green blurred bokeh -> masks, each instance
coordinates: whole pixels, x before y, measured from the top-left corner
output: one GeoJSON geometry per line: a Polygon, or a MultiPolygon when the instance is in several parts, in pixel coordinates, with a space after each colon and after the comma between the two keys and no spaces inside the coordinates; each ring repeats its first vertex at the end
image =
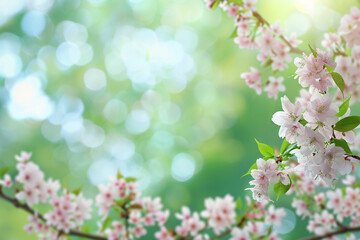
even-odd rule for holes
{"type": "MultiPolygon", "coordinates": [[[[254,138],[276,147],[280,146],[282,140],[277,137],[278,127],[271,123],[271,115],[280,109],[280,101],[257,95],[238,77],[252,66],[261,68],[264,82],[271,73],[269,69],[263,69],[256,60],[256,51],[239,49],[229,37],[233,30],[233,20],[219,9],[209,11],[202,0],[135,0],[121,1],[91,0],[27,1],[23,0],[11,1],[0,0],[0,140],[1,166],[15,166],[14,155],[22,150],[31,151],[35,162],[40,165],[47,177],[59,179],[72,190],[82,185],[86,196],[93,198],[97,192],[94,185],[103,182],[119,168],[125,176],[133,175],[140,179],[140,185],[146,195],[161,196],[165,206],[175,213],[183,205],[188,205],[195,210],[203,210],[203,202],[206,197],[224,196],[227,192],[236,197],[250,194],[244,190],[248,185],[249,178],[240,178],[259,156],[254,138]],[[49,109],[45,113],[38,101],[44,101],[49,109]],[[90,78],[84,77],[89,69],[96,69],[88,74],[90,78]]],[[[319,47],[323,35],[329,28],[336,29],[341,16],[347,12],[358,1],[316,0],[259,0],[258,11],[272,24],[279,18],[287,33],[296,31],[303,42],[299,48],[306,50],[307,43],[319,47]]],[[[36,239],[35,235],[28,235],[21,227],[27,223],[27,214],[0,200],[0,239],[36,239]]],[[[286,93],[292,101],[298,95],[299,87],[293,77],[294,67],[292,62],[286,71],[277,74],[285,77],[286,93]]],[[[305,234],[305,222],[298,219],[295,229],[283,237],[291,240],[305,234]]],[[[275,205],[290,208],[289,197],[282,197],[275,205]]],[[[96,227],[96,221],[88,223],[96,227]]]]}

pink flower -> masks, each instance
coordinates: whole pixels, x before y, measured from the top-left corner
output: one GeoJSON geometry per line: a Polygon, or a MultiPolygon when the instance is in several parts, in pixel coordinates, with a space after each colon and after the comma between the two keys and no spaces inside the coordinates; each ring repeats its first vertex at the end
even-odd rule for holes
{"type": "Polygon", "coordinates": [[[228,10],[228,15],[231,17],[236,18],[238,14],[238,6],[234,5],[235,6],[230,6],[228,10]]]}
{"type": "Polygon", "coordinates": [[[256,11],[257,10],[255,6],[255,5],[257,1],[258,0],[246,0],[242,1],[244,2],[244,6],[247,10],[248,9],[252,11],[256,11]]]}
{"type": "Polygon", "coordinates": [[[241,17],[240,20],[235,23],[235,24],[238,28],[237,27],[237,32],[238,36],[248,36],[248,35],[250,32],[249,24],[250,22],[246,19],[241,17]]]}
{"type": "Polygon", "coordinates": [[[248,188],[244,190],[251,190],[253,195],[252,196],[254,200],[259,202],[268,201],[272,201],[269,196],[267,192],[268,188],[268,183],[266,187],[262,187],[258,185],[253,188],[248,188]]]}
{"type": "Polygon", "coordinates": [[[296,209],[296,214],[300,216],[304,214],[307,214],[308,213],[307,208],[307,206],[305,202],[301,200],[294,200],[291,205],[296,209]]]}
{"type": "Polygon", "coordinates": [[[218,197],[214,199],[209,198],[205,200],[205,204],[206,210],[201,213],[203,217],[208,219],[208,223],[211,228],[213,228],[214,232],[218,234],[228,228],[230,228],[233,223],[235,223],[235,203],[232,196],[227,195],[223,198],[218,197]]]}
{"type": "Polygon", "coordinates": [[[281,24],[280,20],[277,20],[271,27],[273,31],[276,35],[280,35],[284,32],[283,31],[281,28],[281,24]]]}
{"type": "Polygon", "coordinates": [[[38,183],[43,181],[44,177],[44,176],[43,172],[41,172],[38,166],[32,162],[27,162],[29,163],[23,164],[21,163],[17,164],[17,169],[19,170],[19,174],[17,175],[15,179],[16,181],[25,185],[33,186],[34,188],[38,183]]]}
{"type": "Polygon", "coordinates": [[[198,213],[194,213],[192,217],[188,220],[187,224],[189,228],[191,235],[193,236],[197,235],[199,231],[203,229],[205,227],[205,223],[202,221],[201,221],[198,213]]]}
{"type": "Polygon", "coordinates": [[[291,143],[295,143],[295,139],[302,128],[303,128],[299,121],[301,117],[303,109],[300,102],[296,100],[295,104],[292,104],[289,99],[285,96],[281,98],[282,107],[284,111],[279,111],[274,114],[272,118],[272,121],[276,124],[280,126],[279,133],[280,138],[286,137],[287,141],[291,143]]]}
{"type": "Polygon", "coordinates": [[[181,208],[182,212],[181,214],[177,213],[175,214],[176,218],[181,220],[186,221],[190,219],[191,215],[190,209],[188,207],[184,206],[181,208]]]}
{"type": "Polygon", "coordinates": [[[175,230],[177,234],[179,234],[181,236],[187,236],[189,233],[189,229],[190,231],[188,224],[187,224],[183,222],[184,223],[180,226],[176,226],[175,230]]]}
{"type": "Polygon", "coordinates": [[[332,60],[332,53],[325,53],[317,49],[316,51],[318,56],[316,58],[312,53],[308,56],[304,55],[304,59],[296,58],[294,62],[298,68],[295,73],[297,78],[299,78],[299,82],[303,87],[307,87],[312,86],[318,89],[319,91],[324,92],[326,91],[328,86],[332,86],[332,83],[330,81],[331,78],[327,71],[324,67],[325,64],[335,69],[335,64],[332,60]]]}
{"type": "Polygon", "coordinates": [[[268,93],[268,97],[271,98],[275,98],[275,100],[278,96],[278,92],[282,92],[285,91],[285,87],[282,83],[284,79],[283,77],[276,78],[271,76],[270,75],[268,84],[264,89],[264,91],[268,93]]]}
{"type": "Polygon", "coordinates": [[[351,14],[350,14],[343,16],[340,22],[340,25],[338,29],[339,34],[342,36],[349,46],[349,47],[353,47],[355,45],[360,45],[360,40],[358,37],[360,32],[359,25],[359,18],[358,18],[360,10],[355,6],[350,9],[351,14]]]}
{"type": "Polygon", "coordinates": [[[325,148],[324,147],[324,136],[322,135],[318,132],[306,126],[305,125],[303,132],[298,136],[297,141],[298,145],[301,146],[300,152],[304,155],[309,155],[314,152],[315,149],[320,151],[325,148]]]}
{"type": "Polygon", "coordinates": [[[263,33],[255,39],[255,41],[260,49],[261,52],[265,54],[271,54],[272,48],[275,44],[277,40],[273,37],[273,32],[267,29],[265,29],[261,32],[263,33]]]}
{"type": "Polygon", "coordinates": [[[308,126],[314,129],[317,128],[317,131],[321,133],[325,138],[330,138],[332,134],[332,128],[331,126],[335,124],[338,120],[338,119],[335,115],[338,111],[336,106],[332,103],[332,99],[333,99],[332,95],[328,94],[323,95],[319,93],[315,93],[307,107],[306,111],[303,116],[306,121],[308,122],[308,126]]]}
{"type": "Polygon", "coordinates": [[[268,212],[265,216],[265,222],[270,225],[273,225],[277,227],[280,227],[281,225],[282,218],[286,216],[286,213],[284,209],[282,208],[274,209],[276,208],[272,205],[270,205],[269,209],[268,207],[268,212]]]}
{"type": "Polygon", "coordinates": [[[340,43],[340,38],[337,34],[333,33],[325,33],[324,35],[324,39],[321,43],[322,46],[326,48],[327,48],[328,51],[330,51],[330,48],[335,46],[336,44],[340,43]]]}
{"type": "Polygon", "coordinates": [[[231,236],[230,240],[251,240],[251,239],[248,232],[243,229],[243,230],[239,228],[235,227],[236,228],[233,228],[231,232],[231,236]]]}
{"type": "Polygon", "coordinates": [[[144,218],[144,225],[149,226],[151,226],[155,225],[155,221],[152,213],[147,214],[144,218]]]}
{"type": "Polygon", "coordinates": [[[352,175],[346,175],[346,178],[342,180],[342,183],[346,185],[349,185],[350,186],[355,184],[356,182],[356,178],[352,175]]]}
{"type": "Polygon", "coordinates": [[[290,44],[291,46],[295,48],[296,47],[300,44],[302,43],[302,41],[297,39],[297,35],[294,31],[293,33],[291,33],[290,37],[285,37],[290,44]]]}
{"type": "Polygon", "coordinates": [[[204,0],[208,9],[211,9],[215,1],[216,0],[204,0]]]}
{"type": "Polygon", "coordinates": [[[0,180],[0,185],[4,186],[5,187],[10,187],[12,186],[12,182],[11,178],[9,174],[5,174],[4,179],[2,180],[0,180]]]}
{"type": "Polygon", "coordinates": [[[165,227],[161,227],[160,231],[156,232],[155,235],[156,239],[161,240],[174,240],[174,239],[165,227]]]}
{"type": "Polygon", "coordinates": [[[134,224],[138,224],[141,223],[141,214],[140,210],[134,210],[130,212],[129,218],[129,222],[134,224]]]}
{"type": "Polygon", "coordinates": [[[248,223],[244,229],[244,230],[250,232],[248,233],[252,233],[256,235],[260,235],[264,233],[264,223],[260,222],[248,222],[248,223]]]}
{"type": "Polygon", "coordinates": [[[30,185],[25,185],[23,190],[17,193],[15,196],[18,200],[25,200],[28,205],[31,206],[39,202],[39,190],[30,185]]]}
{"type": "Polygon", "coordinates": [[[156,217],[159,224],[160,225],[164,225],[168,219],[168,218],[170,214],[169,210],[165,210],[167,211],[161,211],[157,212],[156,217]]]}
{"type": "Polygon", "coordinates": [[[245,79],[246,84],[251,88],[253,88],[255,89],[257,94],[261,94],[262,90],[261,75],[259,72],[259,70],[253,67],[250,67],[251,71],[252,72],[246,72],[241,74],[240,77],[245,79]]]}
{"type": "Polygon", "coordinates": [[[132,231],[134,234],[136,238],[140,238],[142,236],[146,235],[147,232],[146,229],[145,229],[140,225],[136,225],[132,230],[132,231]]]}
{"type": "Polygon", "coordinates": [[[337,212],[341,210],[342,206],[342,202],[343,202],[342,198],[342,194],[340,189],[336,189],[335,191],[328,191],[326,194],[326,195],[328,199],[326,206],[329,209],[333,209],[337,212]]]}
{"type": "Polygon", "coordinates": [[[96,197],[96,203],[99,208],[99,214],[105,216],[103,217],[107,216],[110,207],[113,203],[114,199],[116,195],[116,193],[112,186],[113,185],[109,185],[103,186],[105,185],[99,185],[98,187],[100,192],[96,197]]]}
{"type": "Polygon", "coordinates": [[[15,159],[20,162],[23,163],[27,163],[30,159],[32,154],[31,152],[29,153],[30,152],[21,151],[20,155],[15,155],[15,159]]]}

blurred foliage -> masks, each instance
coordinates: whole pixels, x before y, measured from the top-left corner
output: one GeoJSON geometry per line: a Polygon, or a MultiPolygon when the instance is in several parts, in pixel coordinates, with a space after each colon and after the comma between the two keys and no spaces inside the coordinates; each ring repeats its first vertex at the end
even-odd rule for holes
{"type": "MultiPolygon", "coordinates": [[[[196,210],[202,210],[204,198],[230,193],[235,196],[250,195],[243,190],[248,186],[248,177],[240,178],[260,155],[257,148],[254,138],[279,149],[282,141],[277,136],[278,129],[271,121],[272,114],[280,108],[279,100],[269,100],[265,95],[257,96],[254,91],[247,88],[239,76],[253,65],[257,65],[255,52],[239,49],[229,37],[233,31],[233,20],[222,13],[220,9],[213,11],[207,10],[202,0],[133,0],[123,1],[89,0],[22,0],[4,1],[0,2],[0,147],[1,159],[0,166],[15,165],[13,156],[21,150],[33,151],[33,160],[40,165],[48,177],[58,178],[72,190],[84,185],[85,196],[92,197],[97,193],[94,185],[102,183],[119,168],[124,175],[138,177],[145,194],[162,196],[166,206],[173,212],[185,204],[196,210]]],[[[296,31],[304,43],[299,47],[307,51],[307,43],[319,47],[323,35],[329,28],[336,29],[341,16],[349,10],[358,1],[314,0],[259,0],[259,12],[272,23],[279,18],[288,32],[296,31]]],[[[22,230],[28,215],[0,201],[0,214],[4,217],[0,219],[1,239],[35,239],[22,230]]],[[[300,88],[293,78],[294,67],[291,63],[289,69],[284,73],[288,96],[294,100],[300,88]]],[[[296,228],[285,236],[290,239],[303,235],[305,227],[303,221],[298,221],[296,228]]],[[[282,197],[275,205],[289,207],[289,198],[282,197]]],[[[264,82],[271,71],[260,67],[264,75],[264,82]]]]}

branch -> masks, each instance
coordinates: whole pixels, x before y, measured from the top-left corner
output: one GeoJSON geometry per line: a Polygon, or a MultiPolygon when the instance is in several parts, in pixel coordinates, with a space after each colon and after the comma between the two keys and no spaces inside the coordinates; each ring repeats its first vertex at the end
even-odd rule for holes
{"type": "MultiPolygon", "coordinates": [[[[290,47],[290,52],[298,54],[302,54],[304,52],[297,48],[294,48],[285,37],[282,34],[278,36],[285,42],[286,45],[290,47]]],[[[271,27],[270,23],[265,19],[257,12],[256,11],[252,11],[253,16],[257,19],[260,23],[269,27],[271,27]]]]}
{"type": "MultiPolygon", "coordinates": [[[[35,215],[37,214],[38,218],[44,222],[46,222],[46,219],[40,214],[38,214],[32,209],[26,204],[24,204],[18,201],[17,199],[6,196],[2,191],[0,187],[0,198],[10,203],[17,208],[19,208],[31,214],[31,215],[35,215]]],[[[60,231],[60,235],[66,234],[65,235],[82,237],[84,238],[98,240],[107,240],[107,238],[102,236],[85,233],[74,230],[70,230],[69,233],[67,233],[60,231]]]]}
{"type": "Polygon", "coordinates": [[[319,240],[330,237],[334,235],[336,235],[349,232],[353,232],[360,231],[360,227],[345,227],[345,226],[341,228],[332,232],[330,232],[326,234],[318,236],[315,236],[307,238],[303,238],[302,240],[319,240]]]}
{"type": "Polygon", "coordinates": [[[353,158],[359,160],[360,162],[360,157],[356,155],[352,154],[345,154],[345,160],[349,160],[349,158],[353,158]]]}

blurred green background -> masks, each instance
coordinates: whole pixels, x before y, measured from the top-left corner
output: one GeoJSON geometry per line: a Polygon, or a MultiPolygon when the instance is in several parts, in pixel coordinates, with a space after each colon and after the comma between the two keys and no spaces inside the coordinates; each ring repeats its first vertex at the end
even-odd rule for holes
{"type": "MultiPolygon", "coordinates": [[[[0,166],[15,165],[14,156],[22,150],[31,151],[35,162],[43,169],[47,177],[59,179],[72,190],[82,185],[86,196],[94,197],[96,193],[95,185],[106,182],[109,176],[114,175],[118,167],[125,176],[138,176],[144,195],[161,196],[166,207],[175,213],[183,205],[188,205],[195,210],[202,210],[205,197],[223,196],[228,193],[236,197],[250,194],[244,190],[248,185],[248,178],[239,179],[259,156],[254,138],[276,147],[280,147],[281,141],[277,136],[278,127],[271,123],[271,115],[280,109],[280,100],[268,99],[264,94],[257,96],[253,90],[246,87],[244,81],[238,77],[252,66],[259,67],[263,73],[263,82],[271,72],[267,69],[262,69],[256,60],[256,52],[238,48],[229,37],[233,30],[233,20],[219,9],[209,11],[202,0],[130,0],[126,1],[86,0],[0,0],[0,166]]],[[[307,51],[307,43],[319,47],[323,35],[329,28],[336,29],[340,18],[358,1],[318,0],[259,0],[258,11],[273,24],[279,18],[287,33],[296,31],[303,42],[299,47],[307,51]]],[[[14,208],[0,200],[0,239],[36,239],[35,235],[28,235],[21,227],[27,223],[27,214],[14,208]]],[[[306,233],[304,222],[293,217],[293,213],[289,210],[287,225],[279,231],[286,233],[284,239],[293,239],[306,233]]],[[[286,93],[292,101],[298,95],[299,87],[293,77],[294,67],[291,63],[289,69],[279,74],[285,77],[286,93]]],[[[290,208],[289,198],[283,197],[274,205],[290,208]]],[[[91,225],[96,226],[95,220],[91,225]]]]}

